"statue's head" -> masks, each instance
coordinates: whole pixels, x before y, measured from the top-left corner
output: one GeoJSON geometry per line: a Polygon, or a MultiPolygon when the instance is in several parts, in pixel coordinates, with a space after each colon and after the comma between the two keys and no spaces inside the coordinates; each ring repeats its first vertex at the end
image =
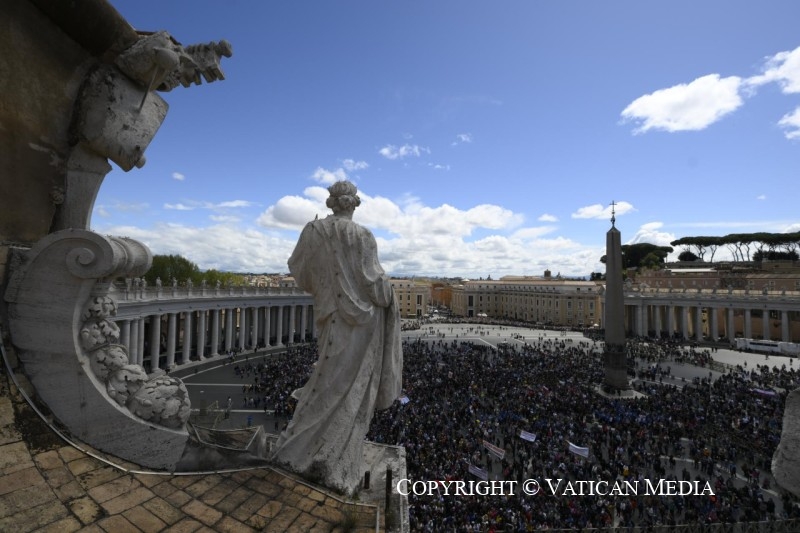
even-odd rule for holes
{"type": "Polygon", "coordinates": [[[356,186],[351,181],[338,181],[331,185],[328,189],[330,195],[325,204],[336,214],[354,211],[355,208],[360,205],[361,201],[358,195],[356,186]]]}

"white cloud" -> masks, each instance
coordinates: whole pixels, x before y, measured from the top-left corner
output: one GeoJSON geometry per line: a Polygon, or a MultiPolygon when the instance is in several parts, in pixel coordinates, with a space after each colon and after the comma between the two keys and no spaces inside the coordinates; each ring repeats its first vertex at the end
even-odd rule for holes
{"type": "Polygon", "coordinates": [[[749,78],[745,81],[748,85],[757,86],[772,82],[778,83],[783,93],[787,94],[800,93],[800,46],[791,51],[784,51],[767,58],[762,74],[749,78]]]}
{"type": "MultiPolygon", "coordinates": [[[[627,244],[648,243],[660,246],[671,246],[670,243],[678,238],[672,233],[662,231],[663,226],[663,222],[651,222],[642,225],[633,236],[628,240],[627,244]]],[[[677,256],[682,250],[675,249],[667,260],[677,260],[677,256]]]]}
{"type": "MultiPolygon", "coordinates": [[[[521,274],[541,275],[547,268],[568,275],[585,275],[603,268],[599,261],[604,252],[602,247],[584,245],[562,237],[544,238],[556,230],[555,226],[521,227],[524,220],[522,215],[497,205],[484,204],[462,209],[451,205],[427,206],[414,196],[405,196],[397,201],[379,196],[371,196],[360,189],[361,205],[355,212],[354,220],[372,230],[376,236],[382,266],[392,275],[475,276],[521,274]]],[[[299,196],[286,196],[267,208],[258,219],[258,225],[267,228],[299,230],[316,216],[325,217],[331,212],[323,205],[328,193],[323,187],[309,187],[299,196]]]]}
{"type": "Polygon", "coordinates": [[[331,184],[337,181],[347,180],[348,177],[344,169],[340,168],[332,171],[319,167],[318,167],[311,176],[312,179],[320,183],[327,184],[331,184]]]}
{"type": "Polygon", "coordinates": [[[794,111],[783,116],[778,123],[779,126],[787,130],[784,134],[787,139],[800,139],[800,106],[794,110],[794,111]]]}
{"type": "Polygon", "coordinates": [[[540,216],[537,220],[543,222],[557,222],[558,218],[556,216],[548,214],[544,214],[540,216]]]}
{"type": "MultiPolygon", "coordinates": [[[[576,212],[571,214],[571,217],[575,219],[610,219],[612,214],[612,205],[603,206],[602,204],[594,204],[592,205],[579,208],[576,212]]],[[[614,207],[615,215],[622,215],[634,210],[634,208],[630,203],[623,201],[619,202],[616,202],[614,207]]]]}
{"type": "Polygon", "coordinates": [[[391,160],[402,159],[409,156],[420,157],[422,153],[426,153],[430,154],[430,149],[416,145],[405,144],[399,147],[389,144],[380,149],[378,153],[386,158],[391,160]]]}
{"type": "MultiPolygon", "coordinates": [[[[256,220],[257,224],[267,228],[290,229],[300,229],[308,222],[312,220],[317,216],[321,218],[328,215],[329,211],[325,205],[324,200],[320,202],[317,197],[312,199],[298,196],[284,196],[274,205],[268,207],[256,220]]],[[[325,193],[327,199],[327,191],[322,189],[325,193]]]]}
{"type": "Polygon", "coordinates": [[[449,171],[450,169],[450,165],[446,165],[429,163],[430,167],[436,170],[444,170],[449,171]]]}
{"type": "Polygon", "coordinates": [[[767,196],[763,194],[760,195],[755,198],[758,200],[766,200],[767,196]]]}
{"type": "Polygon", "coordinates": [[[176,210],[183,211],[187,211],[195,209],[195,207],[186,205],[182,203],[172,204],[166,203],[163,205],[164,209],[176,210]]]}
{"type": "Polygon", "coordinates": [[[228,215],[210,215],[210,220],[220,223],[235,223],[241,220],[239,217],[228,215]]]}
{"type": "Polygon", "coordinates": [[[154,254],[178,254],[196,263],[202,270],[214,268],[225,271],[246,272],[288,272],[287,261],[294,247],[297,238],[288,239],[279,235],[238,227],[233,224],[218,224],[205,227],[191,227],[179,224],[158,223],[150,229],[126,226],[104,228],[103,232],[115,235],[124,235],[140,241],[147,245],[154,254]]]}
{"type": "Polygon", "coordinates": [[[344,169],[350,172],[354,171],[363,170],[369,167],[368,163],[364,161],[356,161],[352,159],[346,159],[342,161],[344,169]]]}
{"type": "Polygon", "coordinates": [[[472,135],[469,133],[463,133],[461,134],[457,134],[456,136],[456,140],[451,143],[452,147],[460,144],[468,143],[472,143],[472,135]]]}
{"type": "Polygon", "coordinates": [[[711,74],[696,79],[688,84],[681,84],[639,97],[626,107],[621,114],[623,121],[630,121],[639,124],[634,133],[643,133],[653,129],[671,132],[703,129],[740,107],[743,103],[738,91],[742,83],[741,77],[733,76],[722,78],[717,74],[711,74]]]}
{"type": "Polygon", "coordinates": [[[235,200],[231,201],[226,201],[216,204],[211,204],[210,208],[214,209],[221,208],[237,208],[250,207],[257,204],[253,202],[244,200],[235,200]]]}
{"type": "Polygon", "coordinates": [[[181,173],[177,172],[173,172],[172,174],[172,178],[176,180],[181,181],[185,180],[185,175],[181,173]]]}

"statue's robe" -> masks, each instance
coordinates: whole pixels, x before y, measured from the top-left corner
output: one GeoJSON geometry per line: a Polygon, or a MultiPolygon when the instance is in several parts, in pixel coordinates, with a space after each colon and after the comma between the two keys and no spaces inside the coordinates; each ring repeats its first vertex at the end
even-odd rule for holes
{"type": "Polygon", "coordinates": [[[314,317],[318,333],[319,358],[307,383],[299,392],[298,403],[288,427],[279,437],[273,457],[276,462],[323,484],[346,493],[353,493],[361,481],[363,443],[375,409],[387,409],[400,394],[402,366],[399,313],[392,286],[378,262],[376,241],[370,231],[347,218],[333,215],[307,224],[289,261],[289,268],[298,286],[314,297],[314,317]]]}

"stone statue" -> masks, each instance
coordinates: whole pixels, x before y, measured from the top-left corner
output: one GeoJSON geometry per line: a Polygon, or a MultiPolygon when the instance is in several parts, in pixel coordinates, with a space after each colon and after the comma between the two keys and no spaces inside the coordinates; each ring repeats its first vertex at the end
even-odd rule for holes
{"type": "Polygon", "coordinates": [[[162,287],[162,281],[160,277],[157,277],[155,283],[158,290],[159,288],[159,291],[162,287]]]}
{"type": "Polygon", "coordinates": [[[178,285],[178,282],[176,278],[174,276],[172,279],[172,287],[173,289],[177,289],[178,285]]]}
{"type": "Polygon", "coordinates": [[[287,265],[299,288],[313,295],[316,324],[319,332],[319,358],[307,383],[292,395],[299,399],[293,418],[278,439],[273,456],[275,462],[312,480],[351,495],[360,484],[364,439],[375,409],[387,409],[400,394],[402,375],[399,310],[391,283],[378,262],[376,241],[369,230],[352,221],[353,212],[360,202],[355,185],[346,180],[330,185],[327,204],[334,214],[307,224],[287,265]]]}

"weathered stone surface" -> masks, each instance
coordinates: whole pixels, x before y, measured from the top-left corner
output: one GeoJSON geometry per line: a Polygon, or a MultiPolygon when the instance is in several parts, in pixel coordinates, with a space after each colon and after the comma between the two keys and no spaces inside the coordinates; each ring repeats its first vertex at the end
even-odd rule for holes
{"type": "Polygon", "coordinates": [[[401,393],[402,351],[400,343],[399,310],[391,283],[378,261],[376,241],[370,231],[352,221],[353,212],[360,202],[355,185],[347,181],[339,181],[330,186],[327,204],[333,211],[333,215],[307,223],[288,263],[298,287],[312,294],[319,335],[319,358],[307,383],[292,395],[299,399],[292,420],[275,445],[274,461],[312,480],[345,493],[353,493],[361,483],[363,442],[375,409],[387,409],[401,393]]]}
{"type": "Polygon", "coordinates": [[[166,527],[166,523],[142,506],[137,506],[124,512],[123,515],[127,520],[143,531],[160,531],[166,527]]]}
{"type": "Polygon", "coordinates": [[[222,518],[222,513],[211,507],[197,500],[193,500],[181,508],[183,512],[195,518],[207,526],[211,526],[222,518]]]}
{"type": "Polygon", "coordinates": [[[800,389],[796,389],[788,395],[785,405],[781,439],[773,457],[771,470],[776,480],[782,487],[791,492],[796,496],[800,497],[800,389]]]}
{"type": "Polygon", "coordinates": [[[83,497],[81,498],[75,499],[67,504],[73,514],[85,525],[93,524],[104,515],[103,509],[89,497],[83,497]]]}
{"type": "Polygon", "coordinates": [[[177,509],[162,498],[156,497],[144,503],[143,507],[147,509],[156,516],[167,524],[171,525],[182,519],[186,515],[177,509]]]}

